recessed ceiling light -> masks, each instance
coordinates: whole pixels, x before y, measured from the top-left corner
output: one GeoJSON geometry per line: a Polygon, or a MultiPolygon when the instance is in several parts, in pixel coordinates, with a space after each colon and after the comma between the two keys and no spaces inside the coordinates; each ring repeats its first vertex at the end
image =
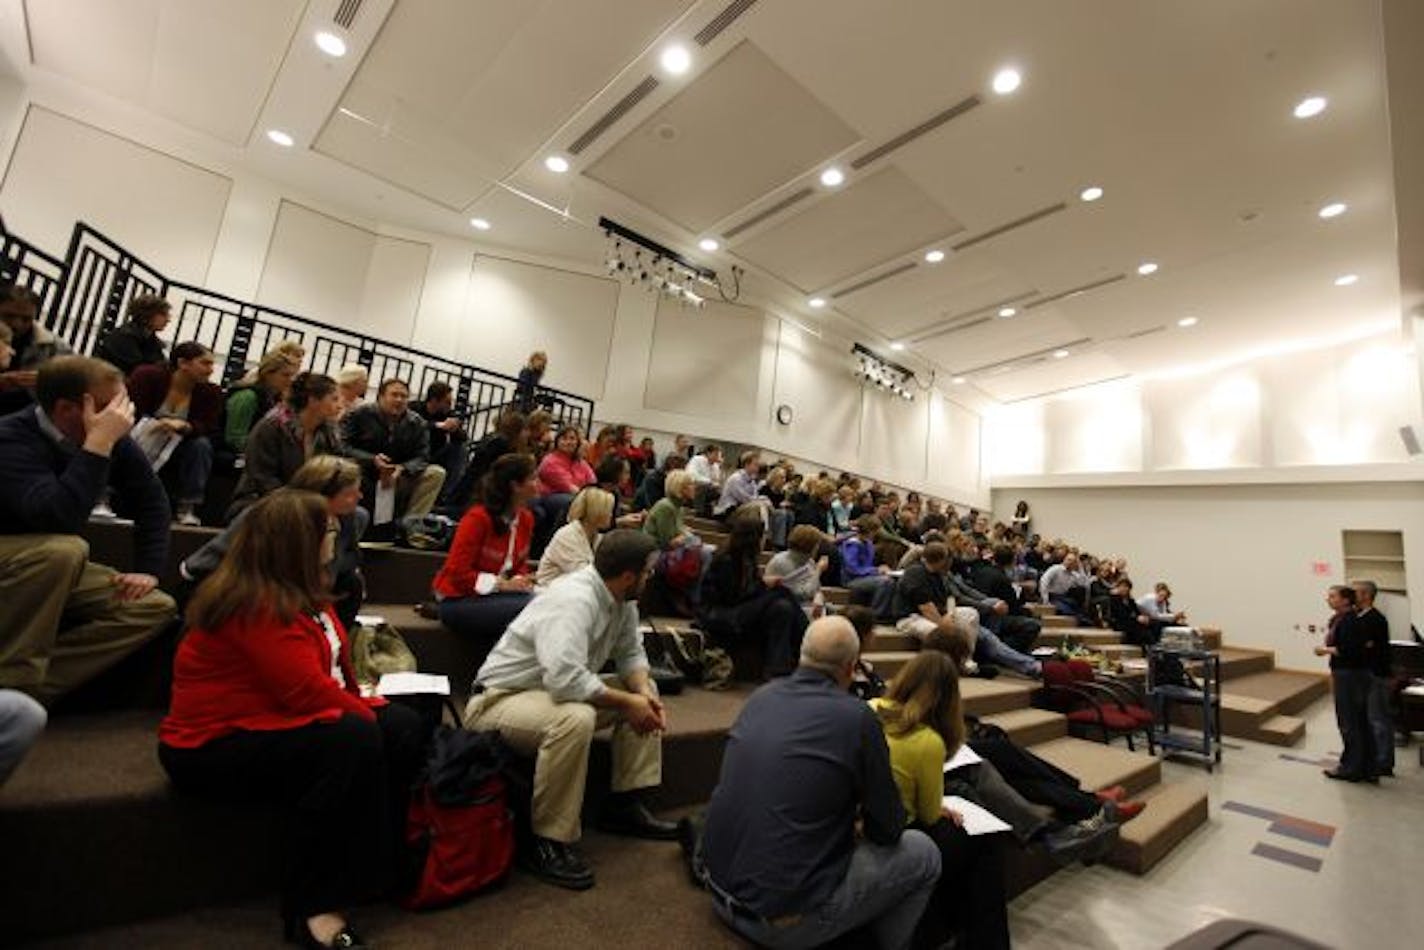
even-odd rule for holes
{"type": "Polygon", "coordinates": [[[1012,93],[1020,87],[1022,80],[1021,74],[1017,70],[1010,68],[1005,68],[996,73],[992,81],[992,89],[1001,96],[1012,93]]]}
{"type": "Polygon", "coordinates": [[[1358,275],[1352,273],[1340,276],[1335,279],[1334,285],[1338,287],[1343,287],[1352,285],[1358,282],[1359,279],[1358,275]]]}
{"type": "Polygon", "coordinates": [[[957,385],[961,385],[966,382],[966,378],[962,376],[956,376],[951,379],[952,384],[957,385]]]}
{"type": "Polygon", "coordinates": [[[904,343],[900,342],[894,342],[890,344],[892,350],[899,351],[904,351],[906,347],[904,343]]]}
{"type": "Polygon", "coordinates": [[[808,306],[814,309],[820,309],[826,307],[826,300],[820,297],[813,297],[808,300],[808,306]]]}
{"type": "Polygon", "coordinates": [[[709,237],[699,240],[699,245],[700,249],[706,252],[716,252],[720,247],[719,243],[716,239],[709,237]]]}
{"type": "Polygon", "coordinates": [[[1301,119],[1313,117],[1323,112],[1327,105],[1327,100],[1320,96],[1312,96],[1304,99],[1296,105],[1293,111],[1294,116],[1301,119]]]}
{"type": "Polygon", "coordinates": [[[489,230],[491,226],[490,222],[486,219],[479,217],[475,217],[470,219],[471,226],[478,230],[485,231],[489,230]]]}
{"type": "Polygon", "coordinates": [[[1196,325],[1199,321],[1197,317],[1191,316],[1180,318],[1177,322],[1178,327],[1188,328],[1196,325]]]}
{"type": "Polygon", "coordinates": [[[1017,310],[1012,307],[1004,307],[998,310],[997,315],[998,317],[1007,319],[1016,316],[1017,310]]]}
{"type": "Polygon", "coordinates": [[[1139,265],[1137,269],[1137,274],[1144,276],[1148,276],[1156,272],[1160,268],[1157,263],[1148,261],[1139,265]]]}
{"type": "Polygon", "coordinates": [[[839,187],[845,180],[845,175],[839,168],[831,167],[824,170],[820,175],[820,181],[823,186],[830,188],[839,187]]]}
{"type": "Polygon", "coordinates": [[[945,259],[945,252],[939,249],[935,249],[927,252],[924,256],[925,261],[932,263],[939,263],[945,259]]]}
{"type": "Polygon", "coordinates": [[[1062,359],[1067,358],[1070,354],[1068,350],[1064,349],[1056,350],[1052,355],[1056,359],[1062,359]]]}
{"type": "Polygon", "coordinates": [[[544,163],[546,168],[551,171],[560,174],[567,172],[570,166],[568,160],[560,155],[550,155],[545,158],[544,163]]]}
{"type": "Polygon", "coordinates": [[[315,34],[315,42],[321,51],[330,56],[338,58],[344,56],[347,51],[346,41],[341,37],[329,31],[321,31],[315,34]]]}
{"type": "Polygon", "coordinates": [[[1104,192],[1102,188],[1098,186],[1091,186],[1084,189],[1080,192],[1080,199],[1085,202],[1092,202],[1098,200],[1103,196],[1104,192]]]}
{"type": "Polygon", "coordinates": [[[269,129],[266,134],[268,139],[272,142],[283,147],[290,147],[294,145],[294,140],[292,136],[286,132],[279,129],[269,129]]]}
{"type": "Polygon", "coordinates": [[[693,58],[685,46],[673,45],[665,49],[660,56],[660,62],[663,69],[671,75],[681,75],[689,69],[693,58]]]}
{"type": "Polygon", "coordinates": [[[1342,202],[1333,202],[1322,207],[1318,212],[1318,216],[1323,219],[1329,219],[1343,214],[1347,209],[1347,205],[1342,202]]]}

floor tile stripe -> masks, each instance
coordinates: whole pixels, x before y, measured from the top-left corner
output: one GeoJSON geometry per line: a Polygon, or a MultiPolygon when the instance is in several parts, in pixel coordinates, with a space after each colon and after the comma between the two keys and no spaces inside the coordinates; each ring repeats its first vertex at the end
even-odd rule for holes
{"type": "Polygon", "coordinates": [[[1323,864],[1321,859],[1263,843],[1257,843],[1251,853],[1264,858],[1313,872],[1318,872],[1323,864]]]}
{"type": "Polygon", "coordinates": [[[1333,834],[1323,834],[1307,829],[1294,826],[1283,821],[1278,821],[1271,824],[1268,828],[1269,832],[1291,838],[1322,847],[1329,847],[1333,839],[1333,834]]]}
{"type": "Polygon", "coordinates": [[[1271,821],[1275,821],[1282,817],[1278,812],[1234,801],[1227,801],[1222,805],[1222,809],[1236,812],[1271,821]]]}

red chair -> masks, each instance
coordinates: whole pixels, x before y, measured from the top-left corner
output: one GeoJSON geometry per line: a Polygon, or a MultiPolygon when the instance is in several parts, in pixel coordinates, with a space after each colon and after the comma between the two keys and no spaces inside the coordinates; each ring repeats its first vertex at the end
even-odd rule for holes
{"type": "Polygon", "coordinates": [[[1109,744],[1114,736],[1124,736],[1130,751],[1135,751],[1134,734],[1141,731],[1147,740],[1149,752],[1156,752],[1152,732],[1153,718],[1149,711],[1131,701],[1126,702],[1116,687],[1124,684],[1108,684],[1098,680],[1090,664],[1083,661],[1050,661],[1042,663],[1044,685],[1037,696],[1042,705],[1064,714],[1072,732],[1087,734],[1100,731],[1104,744],[1109,744]]]}

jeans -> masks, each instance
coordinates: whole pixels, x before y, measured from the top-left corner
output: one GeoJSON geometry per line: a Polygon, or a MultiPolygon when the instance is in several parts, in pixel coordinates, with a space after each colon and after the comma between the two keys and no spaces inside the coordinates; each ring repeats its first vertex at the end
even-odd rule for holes
{"type": "Polygon", "coordinates": [[[893,620],[893,603],[896,587],[894,578],[881,574],[873,574],[854,578],[846,585],[850,592],[850,599],[852,604],[868,604],[873,610],[877,620],[893,620]]]}
{"type": "Polygon", "coordinates": [[[1369,716],[1369,704],[1375,678],[1368,669],[1337,669],[1332,671],[1334,698],[1337,722],[1342,738],[1343,748],[1338,767],[1338,772],[1351,777],[1369,777],[1377,774],[1378,758],[1374,745],[1374,736],[1369,716]]]}
{"type": "Polygon", "coordinates": [[[980,622],[1013,649],[1024,654],[1032,649],[1041,632],[1041,622],[1035,618],[1019,616],[1014,614],[1000,615],[992,613],[980,622]]]}
{"type": "Polygon", "coordinates": [[[1375,675],[1368,700],[1368,715],[1373,741],[1377,773],[1393,771],[1395,763],[1394,734],[1394,725],[1389,706],[1391,678],[1375,675]]]}
{"type": "Polygon", "coordinates": [[[775,508],[769,511],[768,516],[769,533],[772,546],[779,550],[786,547],[787,537],[793,518],[791,510],[775,508]]]}
{"type": "Polygon", "coordinates": [[[868,924],[874,933],[877,946],[885,950],[903,950],[909,946],[940,875],[941,862],[939,848],[924,832],[907,829],[895,845],[878,845],[863,841],[856,843],[845,878],[822,905],[782,920],[769,921],[729,900],[714,887],[714,909],[728,926],[757,945],[775,948],[811,948],[868,924]]]}
{"type": "Polygon", "coordinates": [[[1036,677],[1040,675],[1041,667],[1038,661],[1011,648],[992,632],[981,625],[978,632],[974,652],[974,660],[980,664],[990,663],[996,665],[1006,667],[1022,674],[1036,677]]]}
{"type": "Polygon", "coordinates": [[[169,461],[173,465],[177,479],[177,501],[179,505],[198,507],[205,499],[207,485],[213,465],[213,448],[209,439],[203,436],[196,436],[185,440],[178,445],[169,461]]]}
{"type": "Polygon", "coordinates": [[[449,440],[443,449],[436,453],[432,453],[431,462],[442,467],[446,474],[442,489],[437,501],[437,507],[443,508],[451,502],[454,492],[462,477],[467,460],[466,441],[462,438],[449,440]]]}
{"type": "Polygon", "coordinates": [[[0,690],[0,785],[4,784],[43,731],[48,720],[45,708],[25,693],[15,690],[0,690]]]}
{"type": "Polygon", "coordinates": [[[532,593],[509,591],[442,600],[439,604],[439,614],[442,624],[460,636],[493,645],[512,621],[532,599],[532,593]]]}

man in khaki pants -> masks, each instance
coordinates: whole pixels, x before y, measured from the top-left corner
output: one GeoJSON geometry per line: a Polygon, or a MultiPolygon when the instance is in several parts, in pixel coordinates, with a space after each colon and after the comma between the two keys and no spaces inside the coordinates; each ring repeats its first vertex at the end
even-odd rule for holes
{"type": "Polygon", "coordinates": [[[612,726],[612,789],[599,826],[617,833],[662,840],[677,838],[676,824],[656,819],[638,798],[639,792],[661,782],[661,734],[666,727],[665,711],[652,681],[638,628],[637,597],[657,555],[656,541],[641,531],[622,529],[606,533],[596,551],[593,564],[563,577],[538,596],[511,623],[479,671],[464,719],[468,729],[496,729],[517,752],[536,756],[532,810],[534,846],[523,858],[526,869],[545,881],[574,890],[593,886],[593,872],[572,845],[578,841],[590,744],[596,729],[612,726]],[[601,677],[596,672],[612,659],[617,674],[601,677]]]}
{"type": "Polygon", "coordinates": [[[126,436],[133,423],[133,409],[116,368],[100,360],[65,355],[40,365],[36,382],[37,405],[0,419],[0,687],[22,690],[46,705],[87,681],[159,634],[176,613],[173,600],[156,588],[169,543],[170,514],[167,496],[140,448],[126,436]],[[88,544],[77,535],[106,489],[112,489],[134,518],[134,573],[122,573],[88,561],[88,544]]]}

